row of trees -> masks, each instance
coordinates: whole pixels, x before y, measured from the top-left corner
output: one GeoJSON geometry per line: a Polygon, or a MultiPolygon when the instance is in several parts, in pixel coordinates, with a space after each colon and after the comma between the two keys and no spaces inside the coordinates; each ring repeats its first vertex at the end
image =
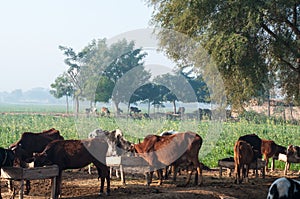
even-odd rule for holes
{"type": "Polygon", "coordinates": [[[96,105],[97,102],[107,102],[112,101],[118,114],[120,102],[127,103],[129,107],[131,103],[144,102],[148,102],[148,113],[151,105],[161,104],[166,101],[172,102],[174,106],[174,112],[176,112],[176,100],[189,102],[202,101],[209,101],[208,92],[207,88],[201,77],[191,73],[191,70],[182,68],[172,74],[166,74],[156,77],[152,77],[151,71],[144,68],[144,58],[148,55],[140,48],[135,50],[135,45],[133,41],[121,40],[109,46],[107,44],[105,39],[94,40],[79,52],[75,52],[71,47],[59,46],[59,48],[66,57],[64,61],[68,67],[67,71],[55,79],[55,81],[51,86],[51,94],[57,98],[66,97],[68,107],[68,100],[71,96],[75,102],[77,114],[79,110],[79,102],[82,100],[88,100],[91,107],[96,105]],[[190,97],[192,94],[182,97],[183,95],[187,93],[187,89],[179,89],[175,83],[185,81],[192,87],[194,98],[190,97]],[[180,77],[184,77],[184,80],[178,79],[180,77]]]}

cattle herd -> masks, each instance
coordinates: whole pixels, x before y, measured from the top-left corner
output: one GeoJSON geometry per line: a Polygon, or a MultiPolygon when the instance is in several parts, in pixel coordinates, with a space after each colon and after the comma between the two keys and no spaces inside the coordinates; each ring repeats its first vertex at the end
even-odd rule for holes
{"type": "MultiPolygon", "coordinates": [[[[88,134],[88,139],[76,140],[65,140],[58,130],[53,128],[38,133],[24,132],[19,140],[11,145],[8,149],[0,148],[0,167],[26,167],[30,161],[37,167],[55,164],[58,166],[59,174],[56,183],[55,197],[58,198],[61,193],[62,170],[71,169],[76,169],[85,167],[93,163],[97,170],[100,181],[100,194],[103,194],[105,181],[106,181],[106,194],[110,195],[110,169],[106,164],[106,156],[138,156],[144,159],[148,164],[150,169],[146,173],[146,184],[151,185],[153,173],[156,171],[159,179],[159,184],[162,184],[163,180],[167,178],[170,167],[173,174],[173,181],[176,181],[176,175],[179,168],[187,170],[188,175],[185,183],[181,186],[185,186],[190,183],[192,174],[195,173],[194,185],[201,185],[203,182],[202,172],[203,166],[199,160],[199,152],[201,148],[203,140],[198,134],[190,131],[184,132],[168,131],[158,135],[149,135],[145,137],[143,141],[135,144],[130,142],[125,139],[121,130],[108,131],[100,129],[96,129],[88,134]]],[[[235,183],[248,182],[249,165],[257,162],[258,159],[263,157],[266,162],[271,158],[276,159],[280,153],[289,156],[294,156],[300,159],[300,148],[296,146],[290,146],[286,147],[278,145],[274,141],[261,139],[255,134],[247,134],[239,138],[236,142],[234,146],[235,183]]],[[[274,181],[270,186],[267,199],[300,198],[300,182],[289,178],[282,177],[274,181]]],[[[30,182],[26,180],[25,194],[30,193],[30,182]]],[[[266,164],[265,170],[269,170],[266,164]]],[[[1,198],[1,188],[0,190],[0,199],[1,198]]]]}

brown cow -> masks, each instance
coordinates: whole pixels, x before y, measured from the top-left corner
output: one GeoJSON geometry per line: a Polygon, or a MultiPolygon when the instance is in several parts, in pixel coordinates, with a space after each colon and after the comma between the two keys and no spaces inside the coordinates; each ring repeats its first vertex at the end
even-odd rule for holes
{"type": "Polygon", "coordinates": [[[59,175],[56,183],[55,198],[59,196],[61,191],[62,171],[68,169],[77,169],[82,168],[92,163],[97,167],[98,175],[101,180],[100,190],[100,194],[103,193],[105,178],[107,182],[107,195],[111,194],[110,193],[110,183],[109,170],[106,164],[106,155],[108,147],[107,142],[97,138],[92,139],[80,140],[56,140],[48,144],[42,153],[39,153],[34,156],[34,162],[35,166],[40,166],[56,164],[59,168],[59,175]]]}
{"type": "Polygon", "coordinates": [[[168,136],[148,135],[142,143],[136,144],[133,145],[134,151],[140,156],[144,158],[148,162],[151,167],[150,178],[147,172],[147,185],[151,185],[153,170],[159,170],[159,184],[163,183],[162,182],[162,169],[169,165],[173,166],[174,170],[174,174],[173,179],[175,182],[176,178],[177,168],[180,166],[184,166],[189,168],[188,177],[184,186],[188,185],[190,181],[193,169],[197,169],[195,176],[195,184],[198,184],[198,175],[200,175],[200,184],[202,184],[202,171],[198,157],[198,154],[202,144],[202,138],[198,134],[191,132],[187,132],[183,133],[179,133],[172,135],[168,136]]]}
{"type": "Polygon", "coordinates": [[[106,107],[102,107],[100,111],[101,116],[110,116],[110,112],[108,108],[106,107]]]}
{"type": "Polygon", "coordinates": [[[263,155],[264,159],[266,162],[265,171],[267,172],[268,170],[268,166],[269,158],[273,157],[272,164],[272,171],[274,168],[274,155],[276,160],[276,156],[277,158],[279,154],[280,153],[286,154],[286,147],[281,146],[276,144],[274,141],[270,140],[266,140],[262,139],[261,148],[261,152],[263,155]]]}
{"type": "Polygon", "coordinates": [[[247,183],[248,181],[248,177],[249,167],[254,158],[254,153],[252,149],[252,146],[246,142],[242,140],[238,140],[235,144],[234,148],[234,152],[235,172],[235,182],[238,184],[242,182],[243,180],[244,177],[247,183]],[[240,173],[242,169],[242,177],[241,179],[240,173]]]}
{"type": "MultiPolygon", "coordinates": [[[[10,149],[14,150],[16,158],[15,159],[15,164],[16,164],[24,168],[26,168],[27,167],[26,160],[33,157],[33,153],[39,153],[43,151],[47,144],[54,140],[61,140],[65,139],[61,136],[59,131],[54,128],[52,128],[48,130],[45,130],[39,133],[25,132],[22,134],[20,139],[16,142],[10,145],[10,149]]],[[[30,190],[30,181],[26,179],[26,189],[25,194],[29,194],[30,190]]]]}

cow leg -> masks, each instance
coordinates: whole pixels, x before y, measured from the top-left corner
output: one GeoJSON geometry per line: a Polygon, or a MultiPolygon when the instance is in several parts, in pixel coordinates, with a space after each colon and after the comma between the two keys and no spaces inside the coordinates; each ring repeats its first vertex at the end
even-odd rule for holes
{"type": "Polygon", "coordinates": [[[112,166],[108,168],[110,168],[110,178],[112,178],[113,168],[112,166]]]}
{"type": "Polygon", "coordinates": [[[172,165],[173,181],[174,183],[176,180],[178,170],[178,166],[174,165],[172,165]]]}
{"type": "Polygon", "coordinates": [[[239,184],[240,182],[240,166],[241,165],[237,164],[235,166],[235,183],[239,184]]]}
{"type": "Polygon", "coordinates": [[[99,195],[102,195],[104,191],[105,177],[100,177],[100,191],[99,195]]]}
{"type": "Polygon", "coordinates": [[[91,168],[91,164],[89,164],[88,167],[88,174],[92,174],[91,168]]]}
{"type": "Polygon", "coordinates": [[[59,172],[56,182],[55,198],[56,199],[60,198],[59,197],[60,194],[61,196],[61,189],[62,175],[62,170],[59,170],[59,172]]]}
{"type": "Polygon", "coordinates": [[[120,177],[119,174],[119,169],[116,169],[116,177],[119,178],[120,177]]]}
{"type": "Polygon", "coordinates": [[[276,159],[272,158],[271,169],[271,171],[274,171],[275,169],[275,160],[276,159]]]}
{"type": "Polygon", "coordinates": [[[248,175],[249,171],[249,165],[245,165],[244,172],[244,174],[243,174],[245,178],[245,182],[248,183],[249,183],[248,175]]]}
{"type": "Polygon", "coordinates": [[[258,178],[258,162],[256,158],[255,164],[256,162],[255,170],[256,174],[255,175],[256,178],[258,178]]]}
{"type": "Polygon", "coordinates": [[[157,171],[159,180],[158,183],[158,185],[161,185],[163,180],[163,170],[162,169],[158,169],[157,171]]]}
{"type": "Polygon", "coordinates": [[[110,195],[110,170],[107,166],[102,164],[102,163],[95,162],[94,165],[96,166],[98,173],[98,178],[100,178],[100,193],[98,194],[102,195],[104,191],[104,188],[105,180],[106,178],[107,184],[107,195],[110,195]]]}
{"type": "Polygon", "coordinates": [[[152,183],[153,175],[154,172],[152,170],[149,174],[149,185],[152,183]]]}
{"type": "Polygon", "coordinates": [[[190,182],[190,180],[193,172],[192,168],[191,171],[189,168],[188,173],[188,174],[185,185],[183,186],[187,186],[190,182]]]}
{"type": "Polygon", "coordinates": [[[13,190],[13,180],[8,180],[7,184],[8,182],[8,186],[9,190],[11,193],[13,190]]]}
{"type": "Polygon", "coordinates": [[[169,169],[168,170],[169,166],[166,166],[164,169],[165,172],[163,173],[165,173],[164,178],[166,181],[168,179],[168,175],[169,169]]]}
{"type": "Polygon", "coordinates": [[[268,166],[269,158],[267,157],[265,157],[265,173],[269,172],[268,171],[268,166]]]}
{"type": "Polygon", "coordinates": [[[28,195],[31,189],[31,185],[29,180],[26,180],[26,186],[25,195],[28,195]]]}
{"type": "Polygon", "coordinates": [[[153,175],[153,171],[149,171],[151,172],[147,172],[145,173],[146,181],[146,185],[149,186],[151,184],[153,175]]]}
{"type": "Polygon", "coordinates": [[[145,185],[149,186],[150,184],[150,173],[148,172],[146,172],[145,175],[146,182],[145,185]]]}
{"type": "Polygon", "coordinates": [[[203,184],[203,180],[202,169],[200,166],[200,164],[197,168],[197,170],[195,176],[195,185],[202,185],[203,184]],[[200,180],[198,184],[198,175],[200,179],[200,180]]]}
{"type": "Polygon", "coordinates": [[[106,178],[107,184],[107,194],[109,197],[110,193],[110,179],[108,174],[106,178]]]}

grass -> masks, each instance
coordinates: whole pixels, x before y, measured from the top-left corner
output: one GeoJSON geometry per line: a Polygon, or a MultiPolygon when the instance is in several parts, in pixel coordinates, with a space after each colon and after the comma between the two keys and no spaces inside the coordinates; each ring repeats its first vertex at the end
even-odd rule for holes
{"type": "MultiPolygon", "coordinates": [[[[77,118],[71,117],[56,116],[52,114],[29,114],[25,113],[19,114],[3,114],[0,115],[0,146],[7,147],[12,143],[18,140],[23,132],[39,132],[51,128],[55,128],[59,130],[66,139],[71,139],[86,138],[88,133],[96,128],[100,128],[108,130],[119,128],[124,132],[126,138],[130,141],[136,143],[148,134],[158,134],[162,131],[172,129],[180,131],[185,131],[190,130],[198,133],[203,139],[203,144],[200,153],[200,160],[210,167],[216,167],[218,160],[226,157],[233,156],[233,147],[235,142],[239,136],[252,133],[256,133],[260,138],[273,140],[279,145],[288,146],[289,144],[300,145],[300,126],[284,123],[275,123],[271,121],[267,121],[263,123],[249,121],[243,119],[239,122],[226,122],[220,123],[207,121],[203,122],[194,120],[182,121],[176,121],[160,119],[148,120],[150,119],[134,120],[126,118],[88,117],[82,116],[77,118]]],[[[300,169],[300,165],[293,164],[291,170],[300,169]]],[[[283,169],[285,164],[279,163],[280,168],[283,169]]]]}

